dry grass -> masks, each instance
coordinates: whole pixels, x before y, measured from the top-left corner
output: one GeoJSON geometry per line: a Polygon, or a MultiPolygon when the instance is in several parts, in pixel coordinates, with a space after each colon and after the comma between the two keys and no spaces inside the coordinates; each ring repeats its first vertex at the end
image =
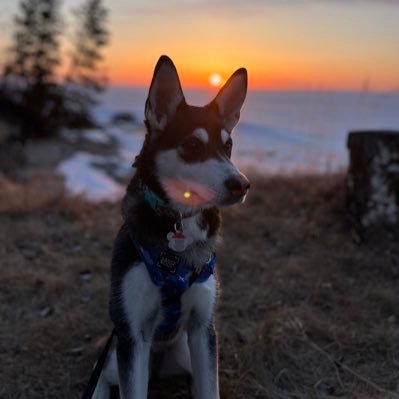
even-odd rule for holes
{"type": "Polygon", "coordinates": [[[5,213],[23,213],[30,212],[35,209],[44,207],[58,198],[63,195],[63,184],[60,178],[46,168],[41,170],[36,170],[34,174],[29,177],[29,185],[11,180],[0,173],[0,212],[5,213]]]}
{"type": "MultiPolygon", "coordinates": [[[[247,203],[224,211],[224,240],[219,249],[219,270],[222,286],[218,318],[220,346],[220,369],[222,398],[236,399],[253,398],[382,398],[399,397],[399,313],[398,309],[399,249],[394,239],[387,237],[361,242],[348,223],[343,208],[344,197],[343,178],[339,176],[293,178],[274,178],[255,181],[247,203]]],[[[78,398],[84,386],[96,355],[95,342],[110,329],[107,313],[108,289],[108,268],[113,238],[120,224],[118,205],[90,205],[84,202],[68,200],[59,195],[29,205],[14,206],[19,196],[2,190],[2,212],[0,216],[0,310],[1,320],[0,343],[0,398],[78,398]]],[[[153,386],[151,398],[188,398],[186,381],[174,380],[153,386]]]]}

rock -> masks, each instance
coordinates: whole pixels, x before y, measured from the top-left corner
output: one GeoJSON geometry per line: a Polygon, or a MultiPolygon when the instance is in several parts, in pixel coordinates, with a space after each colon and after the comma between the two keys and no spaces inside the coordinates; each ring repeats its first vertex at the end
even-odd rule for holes
{"type": "Polygon", "coordinates": [[[81,302],[83,303],[87,303],[90,302],[91,298],[89,295],[83,295],[81,298],[81,302]]]}
{"type": "Polygon", "coordinates": [[[350,163],[347,181],[347,202],[350,210],[362,228],[381,224],[395,227],[399,225],[399,132],[387,131],[366,131],[364,132],[351,132],[348,137],[348,146],[350,153],[350,163]]]}
{"type": "Polygon", "coordinates": [[[92,336],[90,334],[86,334],[83,336],[83,340],[86,342],[90,342],[92,340],[92,336]]]}
{"type": "Polygon", "coordinates": [[[37,251],[33,249],[29,248],[26,248],[21,251],[23,255],[26,259],[31,260],[35,259],[36,255],[37,255],[37,251]]]}
{"type": "Polygon", "coordinates": [[[80,281],[84,283],[88,283],[88,282],[92,281],[93,277],[93,273],[91,271],[87,270],[86,271],[82,271],[80,274],[80,281]]]}
{"type": "Polygon", "coordinates": [[[73,347],[66,350],[65,353],[66,355],[73,356],[80,356],[82,355],[84,350],[83,346],[76,346],[78,347],[73,347]]]}
{"type": "Polygon", "coordinates": [[[46,306],[42,308],[41,308],[39,312],[39,314],[42,318],[46,318],[50,316],[54,313],[54,309],[50,306],[46,306]]]}
{"type": "Polygon", "coordinates": [[[253,336],[247,331],[242,329],[237,329],[236,332],[237,338],[240,344],[246,344],[248,343],[252,340],[253,336]]]}
{"type": "Polygon", "coordinates": [[[135,115],[131,113],[127,112],[118,112],[114,114],[113,114],[111,118],[111,122],[112,124],[123,125],[130,124],[128,125],[134,124],[138,123],[137,122],[135,115]]]}
{"type": "Polygon", "coordinates": [[[31,260],[35,259],[42,251],[42,246],[39,242],[34,240],[30,240],[30,241],[19,244],[18,247],[21,253],[26,259],[31,260]]]}
{"type": "Polygon", "coordinates": [[[317,395],[323,397],[332,395],[335,391],[335,389],[328,381],[324,380],[319,380],[314,386],[315,392],[316,390],[317,395]]]}

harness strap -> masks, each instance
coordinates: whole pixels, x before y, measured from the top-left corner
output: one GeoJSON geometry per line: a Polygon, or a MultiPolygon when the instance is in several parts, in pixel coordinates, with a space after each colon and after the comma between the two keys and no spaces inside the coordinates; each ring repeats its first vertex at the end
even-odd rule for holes
{"type": "Polygon", "coordinates": [[[82,399],[92,399],[97,384],[108,354],[113,338],[115,334],[115,329],[113,329],[101,354],[93,370],[85,390],[82,396],[82,399]]]}
{"type": "Polygon", "coordinates": [[[207,262],[203,263],[201,268],[196,268],[191,264],[185,262],[180,254],[170,249],[151,247],[144,247],[134,236],[133,232],[130,232],[131,239],[139,255],[146,267],[152,282],[160,289],[163,311],[163,319],[156,329],[155,334],[156,338],[166,336],[175,330],[181,315],[181,296],[190,288],[193,283],[204,283],[214,272],[216,262],[216,258],[215,254],[211,254],[207,262]]]}

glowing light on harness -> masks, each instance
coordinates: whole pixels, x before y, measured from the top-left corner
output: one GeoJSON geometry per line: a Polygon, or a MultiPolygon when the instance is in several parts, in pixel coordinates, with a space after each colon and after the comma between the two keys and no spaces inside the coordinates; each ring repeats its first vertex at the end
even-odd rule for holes
{"type": "Polygon", "coordinates": [[[191,197],[191,193],[189,191],[185,191],[187,192],[184,192],[183,196],[185,197],[183,198],[189,199],[191,197]]]}

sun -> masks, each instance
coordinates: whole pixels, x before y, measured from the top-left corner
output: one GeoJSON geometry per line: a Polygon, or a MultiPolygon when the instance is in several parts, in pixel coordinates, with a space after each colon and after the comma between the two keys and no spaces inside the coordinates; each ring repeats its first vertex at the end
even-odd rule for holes
{"type": "Polygon", "coordinates": [[[209,77],[208,81],[211,86],[216,87],[220,87],[222,83],[222,76],[218,73],[212,73],[209,77]]]}

